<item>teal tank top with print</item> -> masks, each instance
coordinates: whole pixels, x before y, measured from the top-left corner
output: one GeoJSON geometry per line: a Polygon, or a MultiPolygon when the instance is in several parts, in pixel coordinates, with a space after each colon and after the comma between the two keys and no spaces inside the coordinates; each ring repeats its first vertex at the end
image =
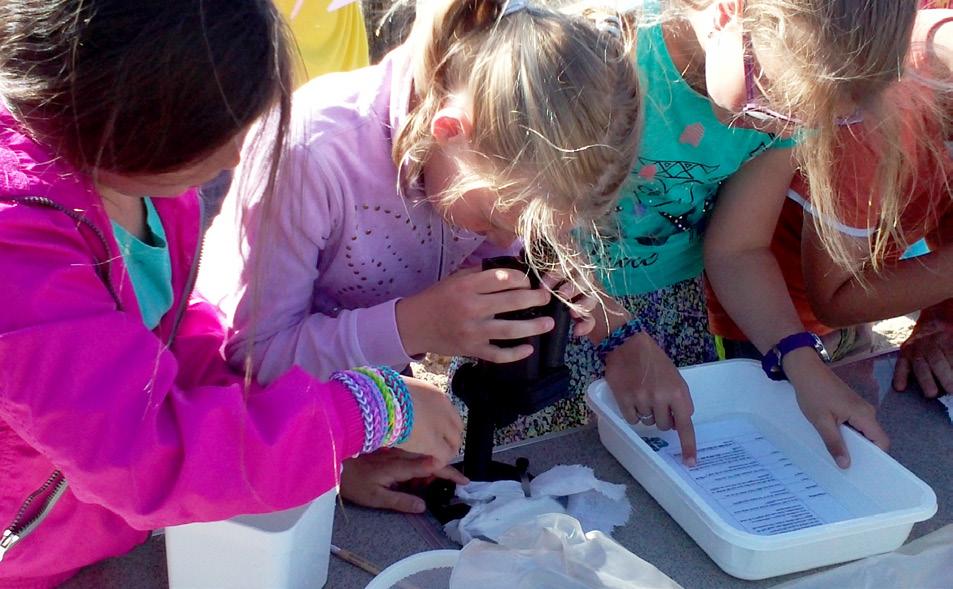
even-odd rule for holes
{"type": "Polygon", "coordinates": [[[615,296],[643,294],[699,276],[702,270],[702,236],[720,185],[746,162],[770,148],[790,147],[793,143],[756,130],[727,127],[716,118],[709,99],[695,91],[684,79],[672,61],[664,41],[661,23],[639,29],[637,59],[644,96],[644,127],[639,156],[628,181],[623,185],[614,223],[600,244],[588,243],[589,252],[609,293],[615,296]]]}

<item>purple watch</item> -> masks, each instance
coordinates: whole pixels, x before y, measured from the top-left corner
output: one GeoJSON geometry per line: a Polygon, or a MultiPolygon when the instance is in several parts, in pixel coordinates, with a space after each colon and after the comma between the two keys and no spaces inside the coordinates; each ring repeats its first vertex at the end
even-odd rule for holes
{"type": "Polygon", "coordinates": [[[787,379],[782,366],[782,361],[785,355],[798,348],[809,347],[813,348],[824,362],[829,363],[831,359],[820,337],[812,332],[800,332],[783,338],[770,350],[762,358],[762,368],[770,379],[778,381],[787,379]]]}

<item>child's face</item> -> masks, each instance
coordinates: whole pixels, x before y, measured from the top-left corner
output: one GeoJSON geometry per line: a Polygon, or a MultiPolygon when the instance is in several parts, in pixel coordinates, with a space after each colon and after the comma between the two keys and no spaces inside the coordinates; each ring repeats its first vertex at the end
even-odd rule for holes
{"type": "Polygon", "coordinates": [[[433,205],[451,225],[482,236],[495,245],[502,247],[510,247],[518,238],[516,229],[523,207],[517,204],[506,211],[497,210],[496,206],[498,195],[492,191],[487,189],[471,190],[448,204],[439,200],[433,205]]]}
{"type": "MultiPolygon", "coordinates": [[[[469,167],[471,147],[469,141],[472,128],[469,100],[463,93],[457,93],[448,98],[447,105],[436,114],[431,128],[439,147],[431,152],[424,167],[425,191],[431,204],[449,224],[464,230],[484,236],[489,242],[502,247],[509,247],[517,240],[520,217],[526,205],[518,202],[504,209],[499,206],[501,196],[495,191],[488,188],[472,189],[459,197],[448,201],[442,197],[452,186],[456,179],[462,176],[477,175],[469,167]]],[[[561,232],[568,233],[572,226],[572,217],[568,213],[558,220],[561,232]]]]}
{"type": "MultiPolygon", "coordinates": [[[[751,44],[750,35],[744,31],[740,19],[730,14],[722,17],[724,24],[711,30],[708,42],[704,45],[706,84],[709,96],[720,119],[733,126],[754,129],[782,136],[792,135],[798,127],[805,126],[796,113],[782,112],[772,107],[766,93],[775,74],[783,72],[785,67],[783,58],[773,54],[756,54],[751,44]]],[[[861,121],[862,115],[855,104],[845,103],[838,109],[840,114],[834,121],[836,125],[848,125],[861,121]]]]}
{"type": "MultiPolygon", "coordinates": [[[[485,237],[490,243],[504,248],[513,245],[519,238],[518,229],[521,215],[526,207],[523,203],[514,204],[504,210],[499,207],[499,195],[494,191],[487,189],[470,190],[462,196],[448,203],[438,200],[432,204],[451,225],[485,237]]],[[[558,224],[555,234],[567,238],[573,226],[573,215],[557,213],[554,222],[558,224]]]]}
{"type": "Polygon", "coordinates": [[[175,197],[192,187],[199,186],[213,179],[223,170],[236,168],[240,160],[241,147],[247,131],[238,134],[221,147],[199,161],[179,170],[159,174],[129,175],[118,174],[106,171],[97,171],[97,183],[126,196],[139,197],[175,197]]]}
{"type": "Polygon", "coordinates": [[[715,113],[725,124],[779,134],[787,134],[792,127],[789,116],[772,111],[764,95],[764,88],[770,78],[769,72],[777,70],[777,61],[767,56],[755,56],[750,48],[738,17],[730,17],[722,27],[713,29],[704,47],[706,86],[709,97],[715,107],[715,113]]]}
{"type": "Polygon", "coordinates": [[[428,158],[424,171],[425,191],[431,204],[449,224],[464,230],[484,236],[492,243],[505,247],[511,245],[517,238],[516,228],[523,206],[515,206],[506,211],[499,211],[496,206],[499,196],[491,189],[480,189],[470,190],[460,197],[448,202],[443,196],[460,173],[459,160],[448,156],[444,149],[436,149],[428,158]]]}

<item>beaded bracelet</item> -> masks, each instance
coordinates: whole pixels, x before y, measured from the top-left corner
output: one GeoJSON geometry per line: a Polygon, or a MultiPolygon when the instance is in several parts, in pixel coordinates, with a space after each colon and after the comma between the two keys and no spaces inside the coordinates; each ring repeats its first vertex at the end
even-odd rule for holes
{"type": "Polygon", "coordinates": [[[596,348],[596,354],[601,363],[605,365],[606,358],[609,353],[620,346],[633,335],[643,331],[641,319],[634,317],[611,332],[596,348]]]}
{"type": "Polygon", "coordinates": [[[380,392],[386,408],[387,419],[389,427],[387,432],[381,442],[381,446],[392,446],[400,435],[403,418],[398,409],[394,392],[385,380],[379,371],[372,368],[364,367],[354,369],[358,372],[373,381],[377,388],[380,392]]]}
{"type": "Polygon", "coordinates": [[[349,376],[356,382],[357,382],[373,401],[374,417],[374,438],[373,447],[378,448],[382,447],[392,427],[388,419],[386,410],[385,401],[377,384],[365,374],[357,370],[348,371],[349,376]]]}
{"type": "Polygon", "coordinates": [[[394,392],[401,409],[404,415],[404,428],[395,444],[400,444],[405,442],[409,437],[413,429],[415,416],[412,398],[404,380],[396,371],[389,367],[385,366],[377,368],[383,376],[388,388],[394,392]]]}
{"type": "Polygon", "coordinates": [[[331,374],[330,380],[339,382],[345,386],[353,395],[360,409],[365,429],[365,439],[362,448],[362,453],[368,453],[376,449],[374,445],[375,441],[375,435],[374,416],[375,410],[371,408],[370,401],[367,397],[362,389],[346,372],[338,371],[331,374]]]}

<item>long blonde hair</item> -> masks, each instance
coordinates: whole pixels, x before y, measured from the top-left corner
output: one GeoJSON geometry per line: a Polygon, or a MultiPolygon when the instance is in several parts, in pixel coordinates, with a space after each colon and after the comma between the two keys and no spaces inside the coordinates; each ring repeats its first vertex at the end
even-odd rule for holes
{"type": "Polygon", "coordinates": [[[879,163],[869,198],[870,203],[879,201],[879,218],[870,220],[876,229],[871,235],[869,259],[876,269],[890,240],[905,241],[899,224],[905,187],[911,186],[910,177],[916,168],[903,145],[900,113],[896,102],[888,99],[888,88],[901,78],[907,58],[917,6],[917,0],[752,0],[745,9],[746,21],[752,25],[752,46],[786,56],[784,71],[772,79],[770,100],[788,112],[797,112],[809,128],[800,138],[795,151],[798,162],[809,183],[815,226],[821,240],[835,262],[859,275],[861,268],[852,263],[848,250],[848,237],[823,219],[842,219],[842,211],[834,177],[839,143],[849,136],[833,124],[837,116],[844,114],[844,105],[859,105],[866,121],[876,121],[875,125],[865,124],[869,141],[876,145],[879,163]]]}
{"type": "Polygon", "coordinates": [[[640,135],[641,104],[637,71],[630,55],[632,27],[607,11],[577,11],[534,3],[512,7],[507,0],[435,0],[418,6],[417,19],[407,44],[413,53],[415,103],[392,148],[402,189],[418,178],[435,147],[429,124],[450,93],[465,92],[472,100],[473,131],[460,168],[464,170],[440,198],[451,201],[476,188],[489,188],[498,194],[497,207],[502,211],[522,205],[517,231],[526,249],[528,261],[536,272],[556,270],[589,292],[599,292],[573,236],[560,225],[560,218],[570,214],[579,232],[598,232],[598,224],[613,208],[620,188],[634,166],[640,135]]]}
{"type": "MultiPolygon", "coordinates": [[[[805,128],[800,129],[794,155],[809,183],[814,222],[822,242],[836,262],[858,274],[861,269],[850,262],[847,237],[824,219],[842,218],[836,186],[836,154],[849,135],[834,123],[846,108],[859,107],[865,122],[865,138],[875,144],[880,164],[871,187],[871,202],[879,201],[879,218],[870,220],[874,223],[870,244],[871,261],[876,265],[892,240],[904,240],[899,229],[899,217],[915,166],[901,139],[901,109],[887,90],[903,76],[918,0],[744,0],[741,26],[750,36],[754,55],[771,56],[785,66],[772,74],[766,94],[774,110],[795,115],[805,128]]],[[[711,4],[711,0],[672,0],[674,6],[699,10],[711,4]]]]}

